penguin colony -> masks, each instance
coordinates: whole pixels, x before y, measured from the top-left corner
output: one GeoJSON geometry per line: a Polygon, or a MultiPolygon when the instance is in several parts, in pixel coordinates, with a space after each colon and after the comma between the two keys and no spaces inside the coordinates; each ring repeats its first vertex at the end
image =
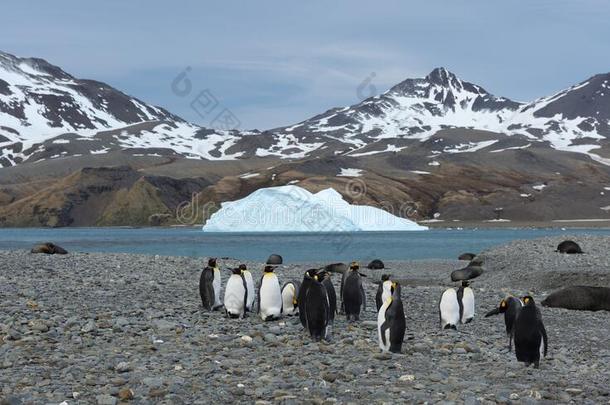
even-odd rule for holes
{"type": "MultiPolygon", "coordinates": [[[[277,320],[284,316],[299,316],[300,323],[314,341],[331,341],[335,316],[340,313],[344,314],[348,322],[360,321],[360,314],[366,307],[366,298],[363,285],[363,276],[356,261],[347,266],[341,263],[335,263],[322,268],[308,269],[301,280],[286,281],[282,286],[274,270],[278,265],[268,263],[282,263],[281,256],[272,255],[265,266],[260,281],[256,288],[251,273],[244,264],[232,269],[225,287],[224,300],[220,301],[221,279],[216,259],[210,259],[201,274],[199,288],[204,309],[211,311],[223,308],[228,318],[244,318],[250,312],[254,312],[256,299],[256,311],[263,321],[277,320]],[[331,273],[342,273],[339,295],[341,305],[337,306],[337,295],[331,280],[331,273]]],[[[508,350],[512,352],[513,342],[517,361],[539,368],[542,343],[545,357],[548,350],[548,339],[539,309],[530,295],[520,298],[509,296],[499,302],[498,307],[486,313],[485,318],[503,313],[508,341],[508,350]]],[[[475,297],[470,281],[484,273],[482,262],[473,254],[461,255],[460,259],[469,258],[470,262],[467,267],[452,272],[451,279],[461,283],[457,288],[448,288],[442,293],[438,304],[440,328],[455,330],[475,319],[475,297]]],[[[377,331],[379,348],[384,352],[401,353],[406,329],[405,311],[401,293],[401,285],[388,274],[383,274],[375,298],[377,313],[377,331]]],[[[378,259],[366,267],[376,269],[386,269],[378,259]]]]}

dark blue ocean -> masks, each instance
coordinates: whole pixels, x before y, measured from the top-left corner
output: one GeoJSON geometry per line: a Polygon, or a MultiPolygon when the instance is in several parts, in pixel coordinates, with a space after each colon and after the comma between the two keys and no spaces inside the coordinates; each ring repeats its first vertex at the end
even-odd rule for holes
{"type": "Polygon", "coordinates": [[[552,235],[576,235],[581,234],[610,235],[610,229],[573,229],[563,230],[555,228],[541,229],[436,229],[414,232],[364,232],[345,234],[252,234],[204,233],[198,228],[52,228],[39,229],[27,228],[23,229],[0,229],[0,249],[30,249],[33,244],[48,241],[58,244],[70,251],[89,252],[109,252],[169,255],[198,257],[205,256],[230,257],[245,260],[263,261],[272,253],[280,253],[286,262],[368,260],[374,258],[393,260],[444,258],[455,258],[458,254],[468,251],[476,253],[491,246],[498,245],[517,239],[530,239],[552,235]]]}

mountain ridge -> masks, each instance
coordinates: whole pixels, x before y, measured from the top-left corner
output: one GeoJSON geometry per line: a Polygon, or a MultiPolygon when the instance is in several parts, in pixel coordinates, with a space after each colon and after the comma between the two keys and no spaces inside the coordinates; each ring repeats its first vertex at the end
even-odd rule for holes
{"type": "Polygon", "coordinates": [[[408,146],[409,140],[425,141],[441,130],[449,128],[462,128],[488,131],[506,135],[524,137],[533,142],[548,142],[552,149],[585,154],[602,164],[609,164],[605,150],[600,154],[595,153],[595,149],[605,149],[610,130],[610,74],[599,74],[550,96],[527,102],[519,102],[492,94],[479,85],[463,80],[444,67],[435,68],[423,78],[407,78],[381,94],[368,98],[350,106],[334,108],[293,125],[265,130],[221,130],[206,128],[190,123],[160,107],[152,106],[98,81],[77,79],[60,68],[38,58],[19,58],[0,51],[0,165],[9,166],[23,162],[132,149],[134,154],[147,153],[207,160],[229,160],[268,157],[295,159],[336,154],[357,154],[358,150],[375,151],[375,144],[381,146],[377,153],[400,151],[408,146]]]}
{"type": "Polygon", "coordinates": [[[0,65],[0,166],[0,226],[132,226],[200,224],[206,221],[205,208],[217,209],[221,202],[237,200],[261,188],[297,184],[313,193],[332,186],[350,204],[375,206],[414,220],[444,221],[458,225],[463,221],[492,221],[502,214],[502,219],[518,221],[543,221],[599,218],[610,221],[610,148],[607,129],[610,119],[609,74],[597,75],[557,93],[527,103],[494,95],[479,85],[463,80],[445,68],[436,68],[424,77],[406,79],[382,93],[349,106],[330,109],[293,125],[265,130],[233,130],[206,128],[191,124],[163,109],[149,105],[100,82],[81,80],[40,59],[16,59],[0,65]]]}

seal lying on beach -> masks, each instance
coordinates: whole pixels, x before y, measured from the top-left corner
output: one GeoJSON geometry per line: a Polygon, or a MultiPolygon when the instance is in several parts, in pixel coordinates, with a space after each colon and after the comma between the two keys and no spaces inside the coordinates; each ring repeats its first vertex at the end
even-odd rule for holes
{"type": "Polygon", "coordinates": [[[458,258],[458,260],[468,261],[472,261],[476,256],[476,254],[472,253],[462,253],[458,258]]]}
{"type": "Polygon", "coordinates": [[[66,250],[59,246],[49,242],[45,243],[34,246],[31,250],[31,253],[58,254],[65,254],[69,253],[66,250]]]}
{"type": "Polygon", "coordinates": [[[542,306],[561,308],[573,310],[583,310],[594,311],[603,310],[610,311],[610,288],[606,287],[578,286],[571,286],[554,292],[541,302],[542,306]]]}
{"type": "Polygon", "coordinates": [[[479,276],[483,273],[482,260],[476,259],[470,262],[466,267],[458,270],[453,271],[451,274],[451,281],[463,281],[473,279],[479,276]]]}
{"type": "Polygon", "coordinates": [[[348,267],[345,263],[331,263],[333,264],[326,265],[324,268],[325,271],[330,272],[340,273],[344,273],[347,271],[348,267]]]}
{"type": "Polygon", "coordinates": [[[383,269],[385,268],[384,263],[379,259],[374,259],[368,264],[367,268],[376,270],[383,269]]]}
{"type": "Polygon", "coordinates": [[[266,264],[271,265],[279,265],[283,264],[283,259],[281,255],[275,254],[271,254],[268,259],[266,263],[266,264]]]}
{"type": "Polygon", "coordinates": [[[557,252],[569,254],[580,254],[584,253],[576,242],[569,240],[567,240],[560,243],[557,248],[556,251],[557,252]]]}

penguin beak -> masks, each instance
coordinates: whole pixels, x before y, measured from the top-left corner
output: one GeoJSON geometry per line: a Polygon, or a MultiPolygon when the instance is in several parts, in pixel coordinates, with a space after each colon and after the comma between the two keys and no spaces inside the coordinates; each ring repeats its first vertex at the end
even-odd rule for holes
{"type": "Polygon", "coordinates": [[[485,314],[485,317],[489,317],[491,316],[500,314],[500,309],[498,308],[496,308],[492,310],[485,314]]]}

